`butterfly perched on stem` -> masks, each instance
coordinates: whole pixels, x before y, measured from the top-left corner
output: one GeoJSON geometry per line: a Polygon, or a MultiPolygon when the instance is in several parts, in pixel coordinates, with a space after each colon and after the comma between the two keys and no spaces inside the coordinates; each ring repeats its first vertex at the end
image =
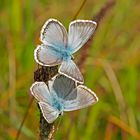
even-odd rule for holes
{"type": "Polygon", "coordinates": [[[73,80],[62,75],[56,75],[52,80],[48,81],[48,85],[47,85],[43,82],[37,82],[33,83],[30,89],[32,95],[37,99],[42,113],[44,117],[48,123],[52,123],[58,116],[63,114],[63,111],[71,111],[80,109],[91,105],[97,102],[98,100],[96,94],[85,86],[83,85],[76,86],[76,84],[73,80]]]}
{"type": "Polygon", "coordinates": [[[41,33],[40,39],[42,43],[41,45],[38,45],[34,52],[34,56],[37,63],[43,66],[53,66],[61,64],[61,65],[58,72],[82,84],[83,83],[84,83],[83,77],[80,71],[72,59],[73,57],[72,55],[80,49],[89,39],[93,33],[96,27],[96,22],[89,20],[76,20],[71,22],[69,26],[68,33],[67,32],[64,26],[58,20],[54,19],[49,19],[44,25],[42,28],[41,33]]]}

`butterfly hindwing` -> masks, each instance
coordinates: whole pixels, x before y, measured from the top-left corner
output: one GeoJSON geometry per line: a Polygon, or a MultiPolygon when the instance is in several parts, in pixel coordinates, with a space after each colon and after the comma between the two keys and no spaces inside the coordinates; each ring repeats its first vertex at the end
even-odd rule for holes
{"type": "Polygon", "coordinates": [[[37,45],[39,46],[35,49],[34,53],[34,57],[37,63],[41,64],[39,65],[48,66],[54,66],[60,64],[61,64],[62,61],[62,57],[59,51],[52,48],[44,45],[43,44],[41,45],[37,45]]]}
{"type": "Polygon", "coordinates": [[[84,83],[84,80],[82,75],[79,69],[73,61],[74,60],[70,60],[68,61],[63,61],[59,69],[59,73],[64,75],[74,80],[75,81],[76,81],[82,84],[84,83]]]}
{"type": "Polygon", "coordinates": [[[39,105],[44,118],[46,119],[48,123],[51,123],[55,121],[53,120],[57,120],[56,119],[59,115],[59,111],[54,108],[47,103],[43,102],[39,102],[39,105]]]}

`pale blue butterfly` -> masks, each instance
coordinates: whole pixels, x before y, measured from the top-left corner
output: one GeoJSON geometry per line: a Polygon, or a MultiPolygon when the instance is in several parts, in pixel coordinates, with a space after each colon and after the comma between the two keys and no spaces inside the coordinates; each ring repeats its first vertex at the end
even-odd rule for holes
{"type": "Polygon", "coordinates": [[[81,73],[76,65],[71,58],[72,58],[73,53],[75,53],[77,51],[86,43],[93,33],[96,27],[96,22],[89,20],[76,20],[71,22],[69,26],[69,28],[68,35],[65,28],[60,22],[55,19],[49,19],[44,25],[42,28],[41,32],[41,36],[40,39],[43,44],[39,45],[35,50],[34,52],[34,56],[37,63],[44,66],[53,66],[61,64],[61,65],[58,72],[80,83],[83,83],[84,81],[82,76],[81,73]]]}
{"type": "Polygon", "coordinates": [[[76,84],[73,80],[62,75],[57,75],[59,76],[55,76],[51,81],[48,81],[48,86],[43,82],[34,82],[30,89],[31,90],[31,94],[37,99],[42,113],[44,117],[48,123],[52,123],[60,114],[63,114],[63,111],[71,111],[80,109],[91,105],[97,102],[98,100],[98,99],[95,93],[86,87],[82,85],[76,86],[76,84]]]}

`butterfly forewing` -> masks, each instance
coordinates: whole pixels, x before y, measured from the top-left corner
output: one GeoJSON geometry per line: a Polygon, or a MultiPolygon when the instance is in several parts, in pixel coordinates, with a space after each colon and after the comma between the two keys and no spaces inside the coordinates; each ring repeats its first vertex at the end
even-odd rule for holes
{"type": "Polygon", "coordinates": [[[80,49],[89,39],[92,35],[96,27],[96,22],[89,20],[76,20],[72,22],[71,22],[69,27],[68,38],[68,46],[70,49],[72,53],[74,53],[80,49]]]}
{"type": "Polygon", "coordinates": [[[51,96],[50,92],[47,86],[44,82],[37,82],[33,83],[30,89],[32,95],[39,101],[45,102],[51,104],[52,101],[50,100],[52,99],[51,96]]]}
{"type": "Polygon", "coordinates": [[[46,45],[51,46],[49,47],[54,47],[56,49],[64,49],[66,47],[67,39],[67,33],[65,28],[60,22],[55,19],[49,19],[44,25],[42,28],[41,32],[41,36],[40,38],[43,44],[44,43],[46,45]]]}

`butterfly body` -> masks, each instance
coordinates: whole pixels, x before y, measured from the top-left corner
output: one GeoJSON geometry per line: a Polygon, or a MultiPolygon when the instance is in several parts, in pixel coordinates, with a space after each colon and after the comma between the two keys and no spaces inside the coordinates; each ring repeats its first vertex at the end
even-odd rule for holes
{"type": "Polygon", "coordinates": [[[65,49],[67,50],[63,50],[60,52],[62,56],[63,61],[66,61],[71,60],[71,56],[72,54],[68,51],[70,50],[65,49]]]}
{"type": "Polygon", "coordinates": [[[58,113],[60,114],[64,111],[64,107],[62,99],[61,100],[58,96],[57,98],[57,94],[55,97],[52,97],[52,107],[53,107],[60,112],[58,113]]]}
{"type": "Polygon", "coordinates": [[[44,66],[53,66],[61,64],[58,72],[82,84],[83,83],[84,83],[83,77],[81,73],[78,68],[74,62],[72,62],[72,55],[77,51],[86,43],[93,33],[96,27],[96,22],[88,20],[77,20],[73,21],[70,23],[68,33],[67,32],[64,26],[58,20],[54,19],[49,19],[44,25],[42,28],[41,32],[41,36],[40,39],[43,44],[38,46],[35,50],[34,54],[36,62],[44,66]]]}

